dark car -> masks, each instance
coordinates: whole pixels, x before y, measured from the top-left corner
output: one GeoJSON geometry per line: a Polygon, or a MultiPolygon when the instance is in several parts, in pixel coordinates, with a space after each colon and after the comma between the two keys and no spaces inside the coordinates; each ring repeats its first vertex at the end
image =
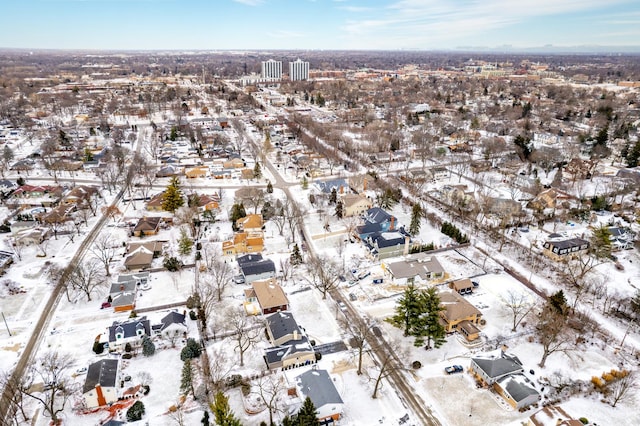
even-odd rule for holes
{"type": "Polygon", "coordinates": [[[448,374],[451,374],[460,373],[464,371],[464,369],[462,366],[458,365],[454,365],[445,368],[445,372],[448,374]]]}

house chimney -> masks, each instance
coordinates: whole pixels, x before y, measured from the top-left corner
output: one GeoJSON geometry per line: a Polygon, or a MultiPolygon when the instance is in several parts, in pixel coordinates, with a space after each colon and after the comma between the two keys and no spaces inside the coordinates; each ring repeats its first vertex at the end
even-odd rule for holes
{"type": "Polygon", "coordinates": [[[505,354],[508,349],[508,346],[505,344],[503,344],[500,349],[501,349],[501,357],[504,357],[505,354]]]}
{"type": "Polygon", "coordinates": [[[410,236],[406,235],[408,236],[405,236],[405,241],[403,253],[403,256],[407,256],[409,254],[410,244],[410,236]]]}
{"type": "Polygon", "coordinates": [[[97,396],[97,402],[98,406],[105,406],[106,404],[106,400],[102,391],[101,386],[100,384],[96,384],[95,387],[96,392],[97,396]]]}
{"type": "Polygon", "coordinates": [[[124,291],[125,288],[123,284],[121,284],[120,287],[120,291],[124,291]]]}
{"type": "Polygon", "coordinates": [[[299,340],[299,336],[298,331],[297,329],[293,331],[293,340],[299,340]]]}
{"type": "Polygon", "coordinates": [[[393,216],[391,216],[390,223],[389,231],[393,231],[395,228],[395,217],[393,216]]]}

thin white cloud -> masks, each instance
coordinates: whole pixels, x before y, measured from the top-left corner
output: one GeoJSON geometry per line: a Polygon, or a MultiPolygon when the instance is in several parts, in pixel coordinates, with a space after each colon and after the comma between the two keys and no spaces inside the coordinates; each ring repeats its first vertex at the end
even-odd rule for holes
{"type": "Polygon", "coordinates": [[[266,33],[267,36],[273,38],[282,39],[297,38],[301,38],[306,36],[302,33],[293,31],[283,30],[279,30],[275,31],[271,31],[266,33]]]}
{"type": "Polygon", "coordinates": [[[263,3],[265,1],[263,0],[233,0],[234,2],[249,6],[257,6],[263,3]]]}
{"type": "MultiPolygon", "coordinates": [[[[343,26],[346,36],[356,43],[360,40],[378,41],[382,46],[371,46],[379,48],[403,46],[408,47],[436,47],[442,43],[454,43],[464,40],[468,41],[489,31],[515,25],[531,18],[589,11],[603,6],[602,0],[432,0],[399,0],[389,3],[379,14],[365,13],[360,18],[354,17],[343,26]]],[[[608,0],[607,8],[618,4],[634,2],[631,0],[608,0]]]]}

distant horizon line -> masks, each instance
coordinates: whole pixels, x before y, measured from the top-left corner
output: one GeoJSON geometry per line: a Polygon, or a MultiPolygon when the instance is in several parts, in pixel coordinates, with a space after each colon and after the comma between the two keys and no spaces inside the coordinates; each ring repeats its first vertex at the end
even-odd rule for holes
{"type": "Polygon", "coordinates": [[[516,47],[507,45],[494,47],[482,46],[460,46],[453,48],[433,48],[429,49],[413,48],[379,49],[334,49],[312,48],[197,48],[179,48],[171,49],[151,48],[147,49],[143,48],[136,49],[132,48],[121,49],[115,48],[78,48],[4,47],[0,46],[0,52],[12,51],[29,52],[78,52],[97,53],[101,52],[116,53],[187,53],[194,52],[198,53],[235,52],[249,53],[256,52],[377,52],[454,53],[492,53],[531,54],[535,53],[546,54],[587,54],[610,55],[623,54],[627,55],[640,54],[640,45],[581,45],[563,46],[549,45],[529,47],[516,47]]]}

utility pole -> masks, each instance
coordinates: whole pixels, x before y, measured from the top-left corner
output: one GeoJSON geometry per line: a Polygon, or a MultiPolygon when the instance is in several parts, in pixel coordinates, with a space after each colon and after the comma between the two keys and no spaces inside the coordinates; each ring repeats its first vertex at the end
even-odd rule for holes
{"type": "Polygon", "coordinates": [[[12,336],[12,334],[9,328],[5,317],[3,311],[2,313],[1,312],[2,316],[2,317],[5,325],[8,332],[9,336],[12,336]]]}

